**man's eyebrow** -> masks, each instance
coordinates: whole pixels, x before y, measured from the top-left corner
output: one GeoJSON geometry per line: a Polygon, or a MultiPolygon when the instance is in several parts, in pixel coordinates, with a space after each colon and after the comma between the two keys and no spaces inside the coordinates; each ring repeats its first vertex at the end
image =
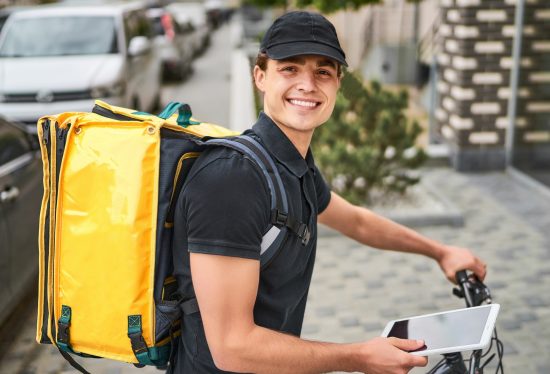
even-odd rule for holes
{"type": "MultiPolygon", "coordinates": [[[[307,60],[303,57],[299,56],[292,56],[294,57],[284,58],[286,59],[276,60],[276,61],[281,64],[286,63],[296,63],[300,65],[305,65],[307,60]]],[[[318,62],[317,65],[319,67],[329,66],[337,70],[337,66],[336,62],[329,58],[324,58],[318,62]]]]}
{"type": "Polygon", "coordinates": [[[327,66],[333,67],[335,69],[337,69],[337,65],[336,62],[331,59],[327,58],[328,59],[324,59],[318,63],[319,68],[320,67],[327,66]]]}

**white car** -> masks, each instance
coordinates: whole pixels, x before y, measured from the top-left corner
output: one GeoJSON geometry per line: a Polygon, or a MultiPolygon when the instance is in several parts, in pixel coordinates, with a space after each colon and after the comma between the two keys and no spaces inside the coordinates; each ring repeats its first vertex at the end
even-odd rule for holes
{"type": "Polygon", "coordinates": [[[160,99],[162,70],[160,57],[156,52],[151,41],[151,25],[145,14],[145,10],[140,3],[125,3],[127,4],[94,6],[60,5],[35,7],[12,14],[0,33],[0,113],[8,118],[34,126],[37,119],[44,115],[65,112],[91,111],[94,99],[101,99],[111,104],[129,107],[142,111],[151,111],[157,106],[160,99]]]}

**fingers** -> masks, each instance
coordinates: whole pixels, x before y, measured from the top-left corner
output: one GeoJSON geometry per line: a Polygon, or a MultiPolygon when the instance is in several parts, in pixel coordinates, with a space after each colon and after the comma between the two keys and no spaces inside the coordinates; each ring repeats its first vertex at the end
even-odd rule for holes
{"type": "Polygon", "coordinates": [[[421,340],[401,339],[393,337],[388,338],[388,339],[392,345],[396,346],[395,347],[407,352],[411,351],[416,350],[423,347],[425,342],[421,340]]]}
{"type": "MultiPolygon", "coordinates": [[[[395,347],[407,352],[415,350],[422,348],[425,344],[423,340],[400,339],[396,338],[389,338],[392,345],[396,346],[395,347]]],[[[428,358],[411,354],[407,354],[407,366],[414,367],[425,367],[428,362],[428,358]]]]}
{"type": "Polygon", "coordinates": [[[487,270],[487,266],[483,261],[476,257],[475,260],[475,264],[473,269],[472,270],[477,277],[482,281],[485,279],[486,274],[487,270]]]}
{"type": "Polygon", "coordinates": [[[418,356],[414,355],[410,355],[411,359],[410,365],[413,367],[423,367],[427,366],[428,362],[428,357],[418,356]]]}

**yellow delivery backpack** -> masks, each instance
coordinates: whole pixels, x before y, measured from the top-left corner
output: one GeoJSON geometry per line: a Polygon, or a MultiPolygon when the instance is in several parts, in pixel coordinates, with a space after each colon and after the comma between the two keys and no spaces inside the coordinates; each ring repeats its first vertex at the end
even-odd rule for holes
{"type": "Polygon", "coordinates": [[[207,146],[225,146],[237,150],[256,162],[265,176],[271,193],[272,224],[265,233],[261,249],[261,267],[267,265],[288,233],[296,233],[305,243],[309,238],[308,227],[288,216],[288,203],[285,190],[272,159],[263,147],[252,137],[237,134],[218,126],[193,120],[188,104],[170,103],[159,116],[97,102],[91,113],[65,113],[41,118],[37,125],[44,168],[44,194],[41,210],[39,237],[39,296],[36,340],[40,343],[53,343],[73,366],[82,372],[87,372],[69,354],[112,359],[132,363],[138,366],[150,365],[164,367],[168,364],[180,331],[181,313],[199,311],[195,300],[181,300],[177,292],[177,283],[172,274],[172,235],[174,206],[184,181],[196,159],[207,146]]]}

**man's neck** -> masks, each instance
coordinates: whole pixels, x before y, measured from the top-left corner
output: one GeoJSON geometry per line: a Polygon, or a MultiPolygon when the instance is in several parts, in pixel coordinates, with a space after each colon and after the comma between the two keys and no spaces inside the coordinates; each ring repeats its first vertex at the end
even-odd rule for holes
{"type": "Polygon", "coordinates": [[[272,117],[267,113],[266,113],[291,142],[303,158],[305,159],[310,145],[313,134],[313,130],[309,131],[300,131],[290,128],[279,123],[272,117]]]}
{"type": "Polygon", "coordinates": [[[280,129],[286,136],[291,142],[298,151],[303,158],[305,159],[312,139],[313,131],[307,132],[302,132],[291,129],[287,127],[281,126],[276,123],[280,129]]]}

